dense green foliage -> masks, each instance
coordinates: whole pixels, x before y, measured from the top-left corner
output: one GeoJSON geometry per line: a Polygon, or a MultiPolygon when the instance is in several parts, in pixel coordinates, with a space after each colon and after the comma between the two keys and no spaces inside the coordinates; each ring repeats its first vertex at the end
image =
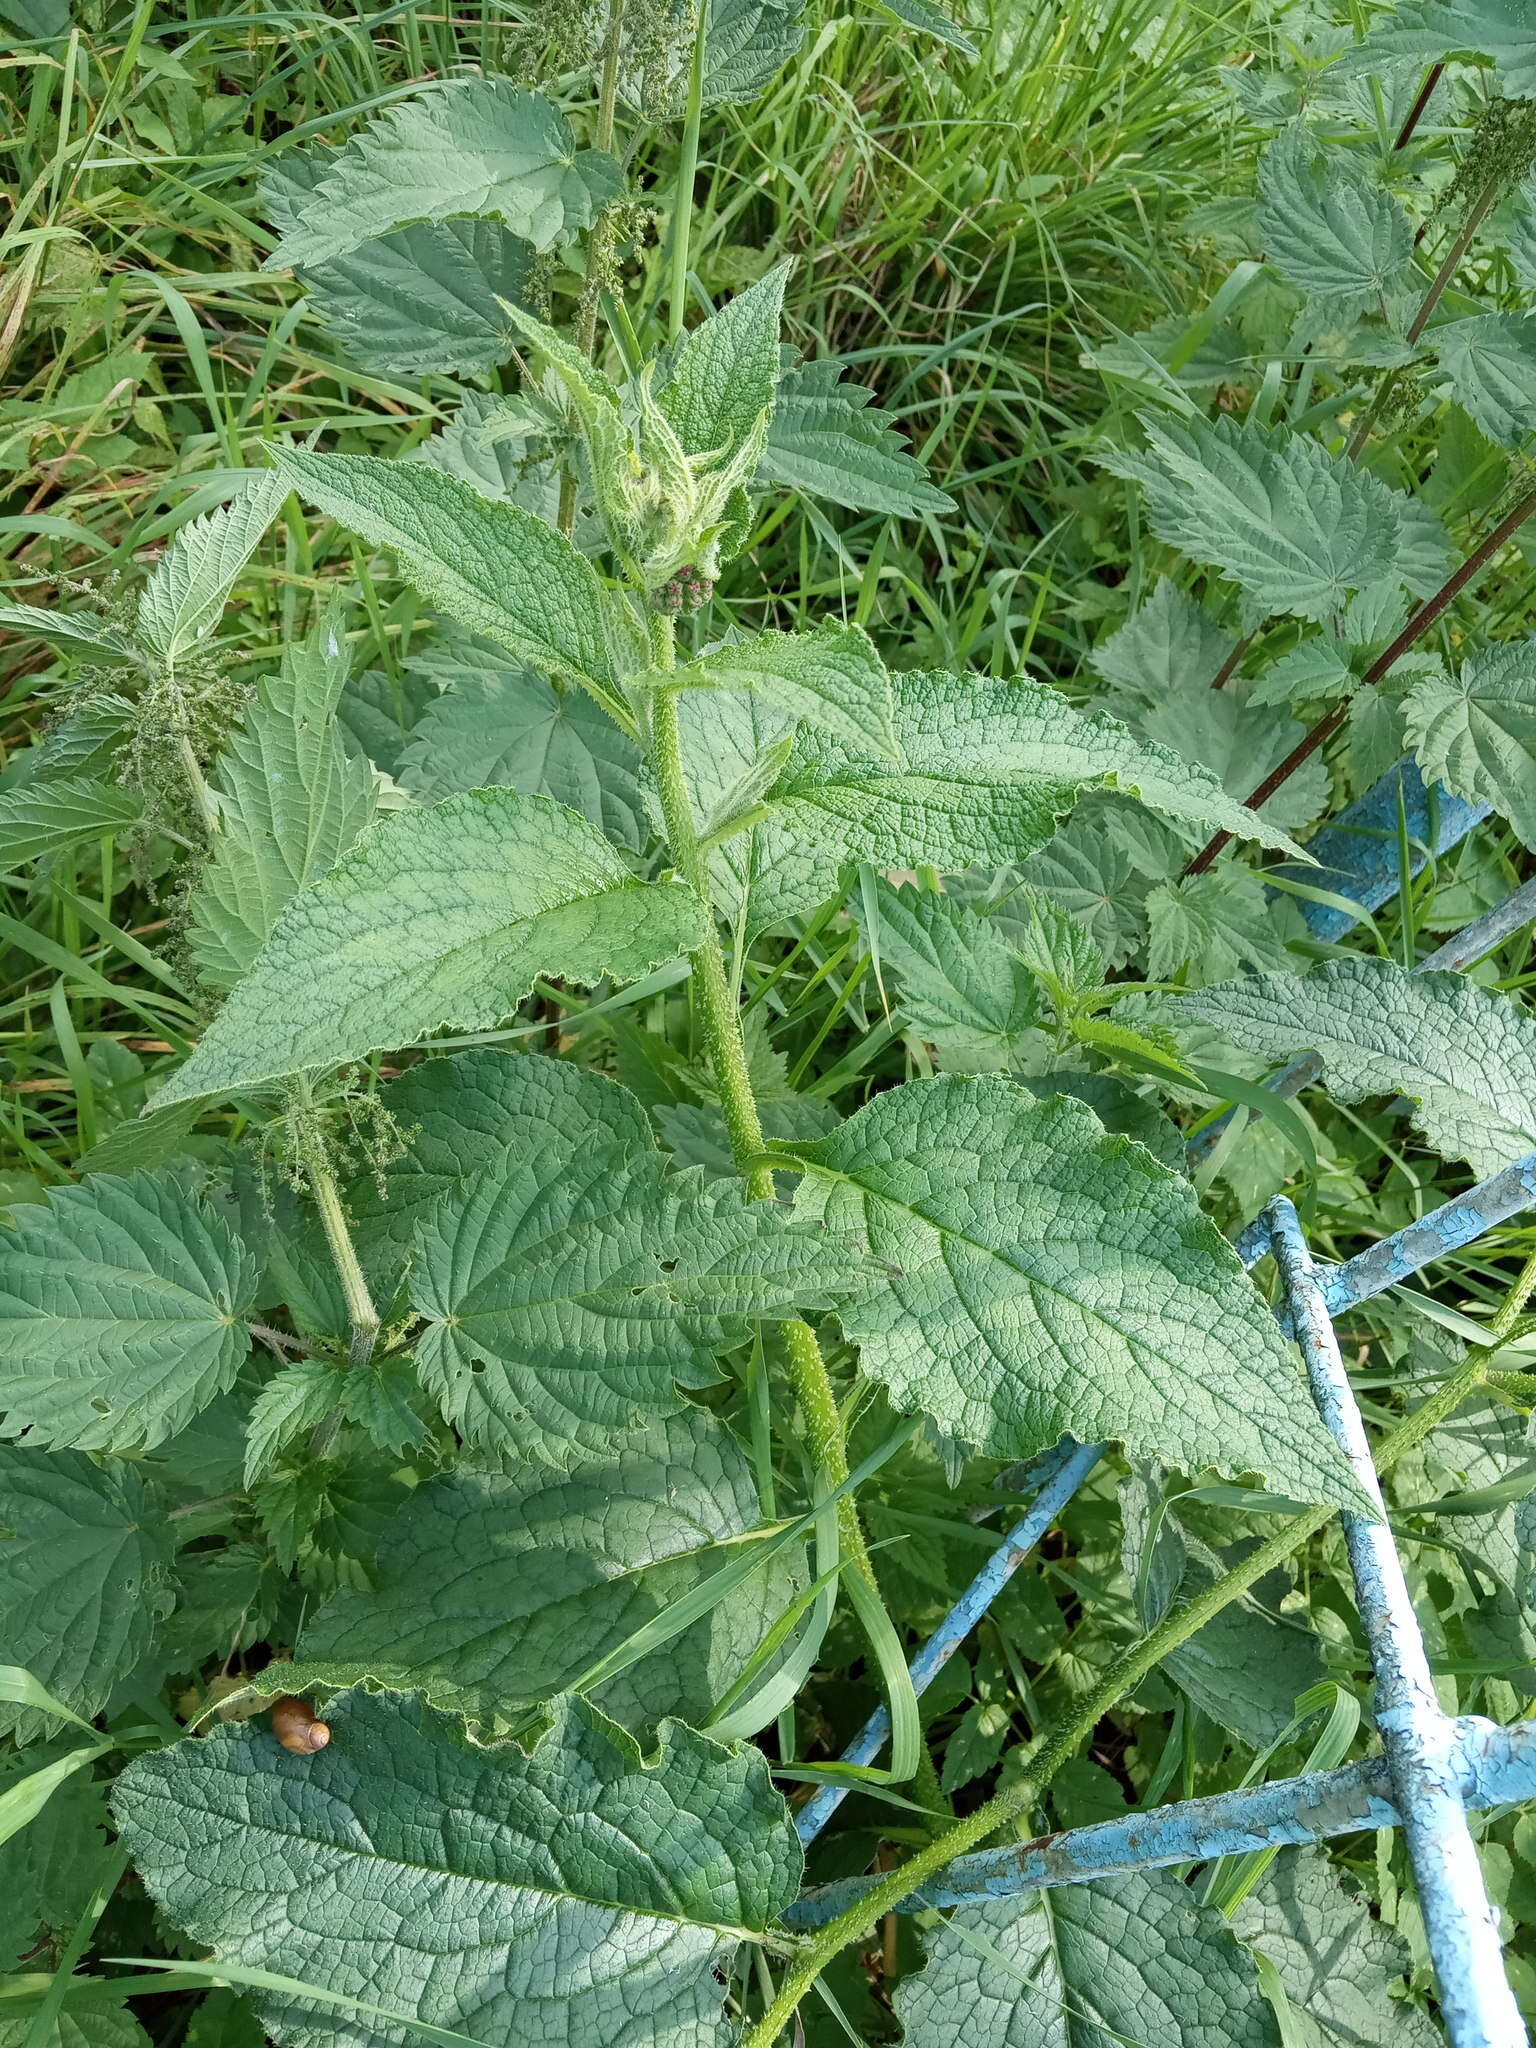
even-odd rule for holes
{"type": "MultiPolygon", "coordinates": [[[[1372,7],[989,0],[958,20],[920,0],[591,0],[584,5],[183,15],[152,0],[0,0],[12,222],[1,237],[0,1344],[0,2048],[500,2041],[986,2048],[1433,2043],[1440,2029],[1411,1872],[1393,1834],[896,1918],[882,1907],[961,1851],[1370,1753],[1369,1678],[1335,1511],[1363,1503],[1235,1228],[1288,1189],[1321,1256],[1345,1258],[1536,1145],[1536,1045],[1519,934],[1459,974],[1415,970],[1526,875],[1535,845],[1536,76],[1522,0],[1372,7]],[[1030,1462],[1069,1433],[1110,1453],[920,1702],[906,1663],[993,1547],[1030,1462]],[[1402,761],[1483,819],[1441,852],[1386,818],[1394,894],[1363,913],[1308,838],[1402,761]],[[783,1924],[799,1889],[875,1866],[890,1896],[810,1937],[783,1924]],[[829,1781],[852,1794],[802,1857],[792,1802],[829,1781]],[[856,1773],[836,1758],[882,1702],[890,1749],[856,1773]]],[[[1517,1220],[1352,1317],[1344,1334],[1447,1709],[1512,1722],[1536,1694],[1531,1227],[1517,1220]]],[[[1536,2018],[1536,1822],[1511,1812],[1475,1821],[1521,2007],[1536,2018]]]]}

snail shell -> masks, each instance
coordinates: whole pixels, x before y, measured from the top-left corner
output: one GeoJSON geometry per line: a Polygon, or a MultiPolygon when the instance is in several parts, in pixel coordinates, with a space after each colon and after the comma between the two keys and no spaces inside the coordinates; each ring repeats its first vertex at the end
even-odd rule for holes
{"type": "Polygon", "coordinates": [[[308,1755],[323,1749],[330,1740],[331,1730],[328,1724],[318,1718],[307,1701],[297,1696],[285,1695],[276,1700],[272,1710],[272,1731],[284,1748],[297,1754],[308,1755]]]}

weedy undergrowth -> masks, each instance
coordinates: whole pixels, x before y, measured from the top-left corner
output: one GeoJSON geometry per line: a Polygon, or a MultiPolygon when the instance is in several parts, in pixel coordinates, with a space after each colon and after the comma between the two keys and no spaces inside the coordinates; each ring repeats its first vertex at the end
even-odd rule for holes
{"type": "MultiPolygon", "coordinates": [[[[891,1921],[959,1853],[1057,1823],[1351,1752],[1365,1694],[1331,1522],[1370,1505],[1316,1411],[1283,1328],[1218,1225],[1289,1181],[1327,1228],[1365,1183],[1338,1136],[1353,1103],[1397,1099],[1411,1118],[1368,1230],[1425,1194],[1404,1145],[1485,1176],[1536,1146],[1536,1029],[1515,993],[1418,966],[1414,845],[1402,830],[1398,957],[1318,942],[1297,909],[1349,894],[1296,837],[1403,761],[1531,846],[1536,660],[1493,601],[1535,507],[1536,73],[1497,9],[1401,8],[1356,37],[1324,27],[1226,83],[1263,140],[1256,183],[1188,222],[1210,302],[1087,347],[1109,390],[1085,522],[1133,528],[1123,575],[1095,586],[1097,680],[928,667],[885,624],[879,562],[957,510],[847,362],[784,330],[792,260],[763,252],[734,292],[707,293],[692,257],[703,137],[767,90],[816,26],[798,0],[604,0],[498,43],[501,65],[397,95],[340,137],[276,150],[263,198],[301,310],[372,376],[429,381],[439,428],[389,457],[277,432],[125,595],[0,606],[0,623],[59,655],[58,717],[0,780],[0,850],[42,890],[121,839],[155,880],[159,950],[127,933],[154,993],[155,1086],[11,1218],[0,1256],[3,1828],[16,1879],[0,2018],[21,2043],[138,2039],[126,2000],[214,1984],[184,2038],[672,2043],[896,2038],[924,2048],[1143,2039],[1196,2045],[1437,2036],[1402,1860],[1384,1843],[1365,1892],[1326,1851],[1111,1881],[891,1921]],[[1114,1450],[1073,1511],[1074,1574],[1026,1571],[942,1684],[919,1703],[907,1657],[993,1540],[987,1519],[1063,1436],[1114,1450]],[[806,1876],[791,1796],[830,1783],[857,1795],[813,1876],[878,1865],[880,1885],[812,1935],[785,1923],[806,1876]],[[242,578],[279,519],[307,617],[256,675],[237,652],[242,578]],[[761,584],[792,491],[860,578],[761,584]],[[835,1760],[874,1694],[891,1729],[882,1762],[835,1760]],[[826,508],[881,522],[859,563],[826,508]],[[352,597],[386,666],[354,674],[352,597]],[[1305,1052],[1318,1099],[1265,1076],[1305,1052]],[[416,593],[380,610],[375,558],[416,593]]],[[[1525,1268],[1466,1307],[1380,1309],[1373,1419],[1427,1578],[1463,1570],[1434,1625],[1485,1710],[1531,1692],[1525,1268]]],[[[923,0],[891,0],[889,27],[961,67],[976,44],[923,0]]]]}

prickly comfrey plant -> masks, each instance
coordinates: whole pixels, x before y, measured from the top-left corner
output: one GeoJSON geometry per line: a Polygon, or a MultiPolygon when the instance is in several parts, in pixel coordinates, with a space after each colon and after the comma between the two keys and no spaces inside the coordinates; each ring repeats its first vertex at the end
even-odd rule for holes
{"type": "MultiPolygon", "coordinates": [[[[1284,1568],[1340,1509],[1377,1513],[1314,1407],[1286,1334],[1203,1203],[1162,1103],[1254,1109],[1300,1151],[1312,1126],[1256,1073],[1311,1050],[1338,1096],[1405,1099],[1429,1148],[1486,1173],[1532,1147],[1536,1025],[1504,994],[1345,952],[1301,976],[1253,867],[1270,850],[1308,887],[1299,831],[1325,804],[1273,805],[1305,765],[1275,760],[1249,805],[1228,787],[1276,753],[1266,707],[1388,693],[1426,771],[1526,817],[1530,671],[1521,645],[1487,644],[1451,673],[1419,644],[1513,531],[1524,484],[1463,482],[1474,539],[1403,488],[1396,441],[1444,406],[1522,459],[1531,313],[1465,309],[1408,211],[1415,161],[1287,121],[1265,150],[1249,254],[1196,326],[1105,357],[1140,409],[1104,436],[1104,467],[1137,487],[1171,573],[1099,650],[1119,718],[1036,678],[911,669],[829,585],[762,592],[753,550],[787,489],[896,522],[953,509],[845,366],[784,344],[785,262],[711,305],[689,257],[702,114],[760,90],[800,45],[798,0],[709,0],[699,9],[573,11],[561,99],[501,76],[457,77],[393,102],[339,145],[282,152],[269,182],[275,255],[365,365],[430,378],[447,424],[395,459],[273,438],[246,489],[181,533],[124,618],[9,606],[3,621],[122,674],[122,704],[172,740],[197,832],[183,943],[206,1000],[180,1003],[146,1116],[115,1129],[47,1203],[13,1210],[0,1295],[0,1516],[19,1565],[0,1591],[0,1709],[19,1755],[8,1809],[95,1831],[61,1788],[110,1757],[118,1863],[90,1884],[28,2048],[41,2044],[126,1858],[176,1937],[179,1980],[240,1988],[274,2042],[774,2043],[851,1993],[873,1930],[963,1852],[1031,1830],[1054,1781],[1104,1790],[1077,1754],[1113,1714],[1175,1713],[1162,1760],[1133,1760],[1154,1799],[1230,1747],[1251,1777],[1325,1710],[1337,1762],[1359,1725],[1340,1614],[1314,1622],[1284,1568]],[[1123,1484],[1091,1505],[1073,1636],[1048,1590],[974,1647],[974,1700],[936,1768],[906,1656],[945,1604],[942,1540],[982,1541],[999,1474],[1068,1438],[1102,1445],[1123,1484]],[[208,641],[266,528],[290,495],[425,600],[431,627],[390,670],[353,675],[343,607],[323,601],[211,751],[208,641]],[[891,1856],[878,1883],[808,1933],[793,1914],[804,1857],[788,1795],[808,1782],[868,1793],[891,1856]],[[829,1660],[883,1695],[884,1760],[837,1764],[848,1704],[815,1676],[829,1660]],[[641,209],[665,203],[665,297],[622,292],[641,209]],[[659,100],[682,119],[673,189],[629,190],[659,100]],[[1281,325],[1254,362],[1247,294],[1281,325]],[[1204,886],[1208,834],[1245,849],[1204,886]],[[785,1058],[825,985],[837,1003],[785,1058]]],[[[1342,1980],[1355,2039],[1434,2038],[1424,2006],[1391,1995],[1412,1956],[1320,1849],[1290,1865],[1131,1875],[928,1917],[923,1967],[891,1936],[894,2012],[912,2048],[1129,2039],[1236,2048],[1333,2027],[1342,1980]]],[[[128,829],[106,780],[44,750],[17,810],[48,852],[128,829]]],[[[1383,1440],[1382,1467],[1412,1462],[1485,1377],[1484,1351],[1422,1367],[1436,1390],[1383,1440]]],[[[1321,75],[1344,107],[1373,107],[1370,40],[1321,75]]],[[[919,0],[887,10],[954,52],[966,35],[919,0]]],[[[1513,173],[1481,128],[1482,188],[1513,173]]],[[[859,2026],[885,2040],[893,2014],[864,1997],[859,2026]]],[[[1459,241],[1481,200],[1442,209],[1459,241]]],[[[839,1837],[842,1871],[875,1843],[839,1837]]]]}

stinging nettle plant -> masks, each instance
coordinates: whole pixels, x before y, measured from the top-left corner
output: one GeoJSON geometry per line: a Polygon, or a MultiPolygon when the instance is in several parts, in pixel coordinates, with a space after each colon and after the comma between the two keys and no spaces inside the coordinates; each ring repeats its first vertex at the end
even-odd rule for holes
{"type": "MultiPolygon", "coordinates": [[[[898,523],[952,507],[844,364],[785,344],[786,262],[707,307],[689,262],[701,117],[762,90],[805,33],[795,0],[612,1],[563,28],[554,74],[592,83],[577,120],[527,78],[465,76],[396,101],[335,148],[283,151],[267,185],[276,249],[339,344],[381,375],[469,379],[441,431],[394,458],[278,442],[233,501],[185,525],[130,603],[0,612],[86,667],[78,698],[0,806],[8,866],[123,836],[174,846],[177,943],[160,964],[175,1054],[141,1118],[111,1130],[44,1204],[12,1210],[1,1282],[4,1723],[20,1759],[0,1807],[36,1830],[110,1754],[119,1859],[83,1907],[81,1954],[127,1859],[208,1980],[242,1988],[274,2041],[775,2042],[889,1912],[962,1851],[1028,1830],[1053,1780],[1123,1698],[1161,1683],[1256,1757],[1294,1739],[1326,1678],[1317,1637],[1276,1614],[1258,1589],[1339,1508],[1371,1509],[1316,1411],[1288,1340],[1187,1174],[1174,1106],[1240,1104],[1302,1155],[1314,1126],[1254,1076],[1306,1050],[1338,1099],[1406,1096],[1428,1147],[1483,1174],[1536,1146],[1536,1032],[1516,1004],[1471,983],[1343,953],[1311,972],[1233,844],[1280,854],[1303,892],[1323,746],[1348,725],[1339,786],[1369,783],[1400,754],[1530,838],[1536,684],[1528,643],[1490,637],[1451,668],[1424,644],[1536,505],[1522,455],[1536,416],[1536,313],[1479,308],[1461,275],[1474,235],[1497,217],[1520,285],[1536,288],[1535,82],[1495,36],[1427,4],[1236,87],[1266,129],[1257,203],[1201,230],[1243,250],[1204,316],[1098,352],[1115,397],[1097,454],[1139,497],[1170,571],[1097,651],[1110,708],[1082,709],[1044,680],[913,669],[819,592],[753,591],[752,544],[785,489],[898,523]],[[870,1543],[869,1516],[944,1480],[960,1509],[1065,1436],[1120,1447],[1125,1610],[1025,1746],[1004,1745],[1023,1674],[1000,1652],[938,1774],[908,1670],[900,1547],[870,1543]],[[434,617],[398,676],[352,676],[345,607],[327,599],[229,725],[230,665],[209,650],[240,575],[284,506],[392,562],[434,617]],[[812,1935],[785,1924],[804,1872],[786,1789],[857,1784],[909,1853],[862,1902],[812,1935]],[[857,950],[872,963],[844,1073],[786,1075],[768,1021],[857,950]],[[1429,268],[1409,209],[1416,117],[1386,150],[1379,119],[1448,59],[1472,58],[1442,88],[1481,101],[1453,176],[1429,158],[1419,212],[1449,243],[1429,268]],[[812,1673],[862,1659],[890,1714],[889,1762],[842,1768],[812,1673]],[[1443,407],[1453,469],[1436,512],[1393,471],[1405,435],[1443,407]],[[651,270],[636,166],[666,122],[681,121],[665,243],[651,270]],[[190,1736],[143,1697],[260,1644],[287,1652],[194,1701],[190,1736]],[[236,1715],[282,1694],[298,1732],[200,1724],[231,1691],[236,1715]],[[1074,916],[1069,868],[1099,862],[1100,915],[1074,916]],[[1257,348],[1245,320],[1264,292],[1284,339],[1257,348]],[[861,1072],[899,1042],[911,1075],[861,1072]]],[[[1119,2039],[1254,2044],[1327,2019],[1323,1941],[1369,1978],[1366,2024],[1433,2041],[1426,2011],[1387,1996],[1402,1949],[1321,1852],[1197,1888],[1160,1872],[934,1917],[894,2008],[911,2048],[1119,2039]]],[[[1383,1467],[1409,1459],[1479,1377],[1470,1368],[1385,1440],[1383,1467]]],[[[887,11],[964,56],[966,34],[918,0],[887,11]]]]}

